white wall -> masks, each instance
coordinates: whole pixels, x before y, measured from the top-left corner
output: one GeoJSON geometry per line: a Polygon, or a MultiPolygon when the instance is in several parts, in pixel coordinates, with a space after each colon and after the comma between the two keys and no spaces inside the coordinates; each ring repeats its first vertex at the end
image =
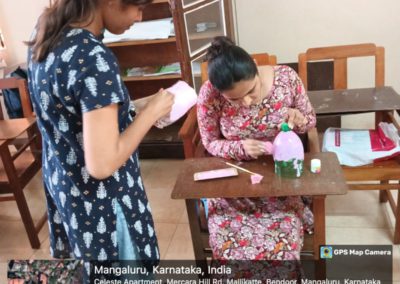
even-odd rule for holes
{"type": "MultiPolygon", "coordinates": [[[[325,46],[371,42],[377,45],[385,47],[386,61],[385,59],[386,84],[394,87],[396,91],[400,93],[400,18],[398,14],[400,10],[400,1],[396,0],[297,0],[234,0],[236,5],[236,14],[239,45],[251,53],[256,52],[266,52],[277,55],[278,62],[297,62],[297,56],[308,48],[325,46]]],[[[373,86],[373,59],[357,59],[349,61],[349,88],[373,86]]]]}
{"type": "Polygon", "coordinates": [[[9,67],[26,62],[27,48],[23,41],[28,40],[39,16],[45,7],[49,4],[49,0],[0,0],[0,27],[3,32],[7,48],[5,52],[6,56],[6,62],[9,67]]]}

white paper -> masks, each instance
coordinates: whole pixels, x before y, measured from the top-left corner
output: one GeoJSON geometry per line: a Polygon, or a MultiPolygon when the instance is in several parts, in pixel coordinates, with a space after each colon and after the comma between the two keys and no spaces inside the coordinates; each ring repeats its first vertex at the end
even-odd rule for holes
{"type": "Polygon", "coordinates": [[[141,40],[164,39],[168,38],[171,34],[171,29],[173,33],[173,25],[172,18],[167,18],[151,21],[138,22],[131,26],[129,30],[120,35],[112,34],[106,30],[104,33],[104,37],[103,42],[106,43],[117,42],[122,41],[141,40]]]}

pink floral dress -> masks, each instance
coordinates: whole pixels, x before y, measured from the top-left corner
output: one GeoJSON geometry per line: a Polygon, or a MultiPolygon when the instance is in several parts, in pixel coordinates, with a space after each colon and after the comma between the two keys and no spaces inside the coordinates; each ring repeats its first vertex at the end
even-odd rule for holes
{"type": "MultiPolygon", "coordinates": [[[[249,259],[284,260],[300,259],[300,253],[303,243],[304,228],[308,231],[312,231],[313,217],[311,210],[304,203],[301,197],[281,197],[277,198],[251,198],[229,199],[222,198],[208,199],[208,223],[210,235],[210,245],[213,251],[213,257],[218,259],[251,260],[249,259]]],[[[301,128],[294,128],[296,132],[303,133],[314,126],[316,122],[315,113],[305,92],[303,84],[295,71],[287,66],[274,66],[274,81],[272,87],[266,97],[260,104],[247,107],[227,101],[212,85],[209,81],[205,82],[200,91],[197,108],[198,122],[203,145],[214,156],[237,160],[248,160],[252,159],[245,153],[242,140],[249,138],[267,141],[272,141],[278,132],[278,127],[284,120],[289,108],[296,108],[307,118],[308,124],[301,128]]]]}

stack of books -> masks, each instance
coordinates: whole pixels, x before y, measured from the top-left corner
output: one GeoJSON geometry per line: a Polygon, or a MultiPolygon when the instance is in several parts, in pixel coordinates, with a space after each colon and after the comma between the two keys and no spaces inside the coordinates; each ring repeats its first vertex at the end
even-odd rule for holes
{"type": "Polygon", "coordinates": [[[154,66],[134,67],[126,69],[125,74],[125,76],[129,77],[134,76],[158,76],[170,74],[181,74],[181,70],[179,62],[176,62],[171,64],[160,66],[154,66]]]}

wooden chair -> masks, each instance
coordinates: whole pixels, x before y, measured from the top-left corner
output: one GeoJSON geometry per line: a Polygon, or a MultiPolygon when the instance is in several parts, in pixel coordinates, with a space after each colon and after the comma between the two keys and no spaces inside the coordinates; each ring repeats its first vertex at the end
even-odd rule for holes
{"type": "MultiPolygon", "coordinates": [[[[179,132],[179,136],[182,138],[184,147],[185,158],[204,157],[209,155],[202,144],[197,122],[197,118],[196,107],[192,108],[187,117],[179,132]]],[[[189,224],[197,224],[200,228],[200,236],[195,236],[199,230],[191,227],[192,239],[196,261],[209,259],[212,258],[212,252],[209,246],[208,239],[208,226],[204,207],[200,199],[197,205],[198,217],[197,215],[197,220],[191,220],[189,224]]],[[[312,257],[315,259],[319,259],[319,247],[314,245],[314,243],[313,235],[307,235],[304,240],[304,244],[302,253],[302,257],[312,257]]],[[[276,65],[276,57],[263,52],[262,54],[253,54],[252,56],[258,65],[276,65]]],[[[308,140],[307,147],[308,151],[319,151],[318,137],[316,129],[311,129],[306,136],[306,140],[308,140]]],[[[202,83],[208,80],[207,69],[207,62],[203,62],[201,65],[202,83]]],[[[324,226],[324,217],[316,216],[316,222],[321,222],[322,226],[324,226]]],[[[322,231],[319,236],[325,239],[325,235],[322,231]]],[[[318,202],[318,206],[323,206],[324,203],[318,202]]],[[[324,201],[324,196],[321,200],[324,201]]]]}
{"type": "MultiPolygon", "coordinates": [[[[306,88],[308,83],[307,72],[307,63],[313,61],[333,61],[333,74],[334,89],[347,89],[347,64],[349,58],[372,56],[375,58],[375,87],[383,87],[385,78],[384,75],[384,48],[371,43],[365,44],[361,44],[315,48],[309,48],[306,52],[299,55],[299,74],[306,88]]],[[[359,167],[343,167],[344,173],[346,178],[349,183],[349,188],[353,190],[379,190],[380,202],[384,202],[389,201],[396,220],[394,238],[394,244],[400,244],[400,187],[398,183],[400,176],[400,158],[390,160],[359,167]],[[398,195],[397,206],[389,189],[398,189],[398,195]],[[364,184],[370,181],[379,181],[381,184],[364,184]],[[390,179],[398,182],[396,184],[389,184],[390,179]]],[[[375,125],[382,121],[393,122],[400,131],[400,127],[396,122],[392,112],[377,112],[375,115],[375,125]]]]}
{"type": "Polygon", "coordinates": [[[19,211],[32,248],[36,249],[40,248],[40,242],[38,233],[46,221],[47,217],[47,212],[43,216],[35,226],[24,194],[23,189],[41,168],[41,139],[31,105],[26,80],[13,78],[6,79],[0,79],[0,89],[7,89],[18,88],[20,94],[24,117],[25,118],[4,120],[3,113],[0,113],[0,154],[1,158],[0,169],[0,201],[10,201],[15,200],[19,211]]]}

